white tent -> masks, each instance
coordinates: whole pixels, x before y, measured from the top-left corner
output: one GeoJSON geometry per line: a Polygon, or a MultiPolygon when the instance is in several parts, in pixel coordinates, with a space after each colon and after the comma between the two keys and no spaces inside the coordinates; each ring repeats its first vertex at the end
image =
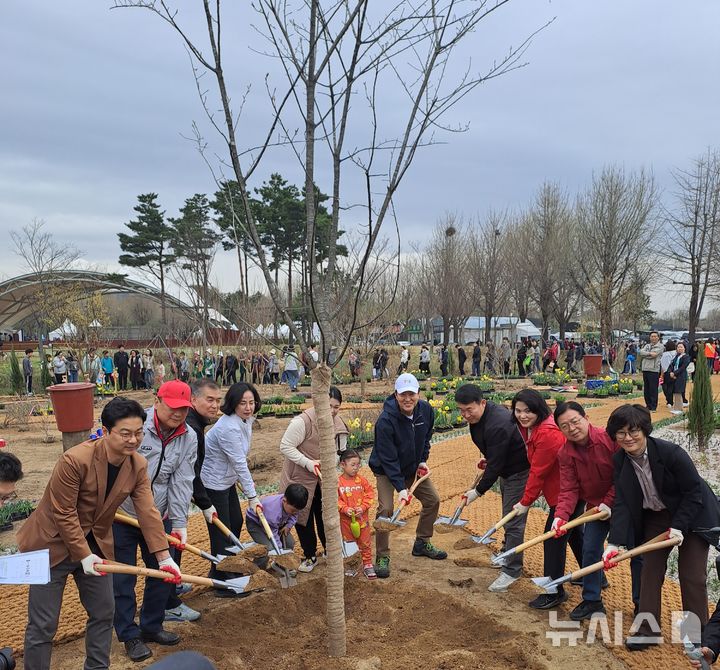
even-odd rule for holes
{"type": "Polygon", "coordinates": [[[523,338],[537,338],[541,336],[541,332],[531,321],[527,320],[519,323],[515,326],[516,340],[523,338]]]}
{"type": "Polygon", "coordinates": [[[77,333],[77,327],[68,319],[66,319],[62,326],[55,330],[49,333],[49,337],[50,341],[59,340],[63,340],[74,337],[77,333]]]}

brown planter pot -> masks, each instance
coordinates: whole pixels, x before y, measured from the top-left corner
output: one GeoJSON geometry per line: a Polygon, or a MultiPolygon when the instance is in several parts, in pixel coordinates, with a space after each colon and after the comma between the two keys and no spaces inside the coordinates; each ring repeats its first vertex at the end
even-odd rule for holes
{"type": "Polygon", "coordinates": [[[93,410],[94,384],[82,382],[53,385],[47,388],[53,407],[56,423],[59,431],[66,433],[71,433],[90,430],[94,424],[93,410]]]}

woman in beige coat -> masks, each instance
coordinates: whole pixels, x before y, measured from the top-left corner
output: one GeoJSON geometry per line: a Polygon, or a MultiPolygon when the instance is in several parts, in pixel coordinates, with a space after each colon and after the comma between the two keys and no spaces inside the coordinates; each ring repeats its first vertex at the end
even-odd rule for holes
{"type": "MultiPolygon", "coordinates": [[[[292,419],[280,443],[280,450],[284,458],[279,490],[284,491],[288,485],[295,483],[303,485],[308,490],[309,496],[307,505],[299,514],[295,527],[304,553],[304,559],[298,569],[303,572],[311,572],[317,563],[317,543],[318,535],[324,549],[326,544],[322,513],[322,499],[318,476],[320,468],[320,446],[315,411],[312,407],[292,419]]],[[[342,401],[342,394],[337,387],[331,386],[329,391],[331,412],[333,417],[337,452],[345,451],[347,444],[348,428],[338,414],[342,401]]]]}

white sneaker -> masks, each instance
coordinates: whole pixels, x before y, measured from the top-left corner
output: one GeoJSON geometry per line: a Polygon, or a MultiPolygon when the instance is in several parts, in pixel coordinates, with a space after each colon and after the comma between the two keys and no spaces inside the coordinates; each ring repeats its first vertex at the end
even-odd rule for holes
{"type": "Polygon", "coordinates": [[[177,607],[169,610],[165,610],[165,621],[197,621],[201,616],[200,612],[193,609],[183,603],[182,603],[177,607]]]}
{"type": "Polygon", "coordinates": [[[673,406],[672,403],[667,403],[667,407],[671,409],[672,409],[673,406]]]}
{"type": "Polygon", "coordinates": [[[682,405],[684,407],[689,407],[689,403],[687,402],[683,402],[682,405]]]}
{"type": "Polygon", "coordinates": [[[311,557],[313,558],[304,559],[301,563],[298,569],[301,572],[306,573],[310,573],[314,568],[317,564],[317,557],[311,557]]]}
{"type": "Polygon", "coordinates": [[[496,592],[507,592],[509,586],[516,582],[519,578],[513,577],[503,571],[495,581],[490,584],[487,591],[496,592]]]}
{"type": "Polygon", "coordinates": [[[671,410],[671,414],[676,415],[681,415],[683,414],[682,410],[671,410]]]}

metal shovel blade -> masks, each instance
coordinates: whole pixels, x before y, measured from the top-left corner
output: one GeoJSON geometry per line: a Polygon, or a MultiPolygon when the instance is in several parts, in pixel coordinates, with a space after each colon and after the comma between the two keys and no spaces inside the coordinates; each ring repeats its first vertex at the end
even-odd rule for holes
{"type": "Polygon", "coordinates": [[[439,526],[447,526],[461,528],[465,526],[469,521],[464,519],[457,518],[453,515],[454,516],[441,516],[437,518],[434,525],[439,526]]]}
{"type": "Polygon", "coordinates": [[[219,580],[213,579],[213,584],[218,588],[222,588],[232,590],[238,593],[243,593],[250,580],[249,576],[244,577],[240,577],[227,580],[219,580]]]}
{"type": "Polygon", "coordinates": [[[504,561],[507,558],[514,554],[513,549],[493,555],[491,558],[491,562],[495,565],[501,565],[504,561]]]}
{"type": "Polygon", "coordinates": [[[492,528],[485,533],[481,536],[471,536],[471,539],[476,543],[485,545],[494,543],[495,539],[493,535],[496,529],[492,528]]]}
{"type": "Polygon", "coordinates": [[[559,578],[553,579],[547,576],[531,579],[538,586],[544,589],[547,594],[556,594],[558,590],[558,587],[568,582],[572,579],[572,572],[559,578]]]}
{"type": "Polygon", "coordinates": [[[343,558],[350,558],[359,552],[359,548],[356,542],[352,541],[348,541],[342,540],[342,550],[343,558]]]}
{"type": "MultiPolygon", "coordinates": [[[[291,587],[297,585],[297,580],[295,576],[291,572],[291,571],[275,563],[272,568],[277,572],[280,584],[283,589],[291,587]]],[[[285,550],[284,554],[285,553],[292,550],[285,550]]],[[[269,553],[272,555],[273,551],[269,553]]]]}

